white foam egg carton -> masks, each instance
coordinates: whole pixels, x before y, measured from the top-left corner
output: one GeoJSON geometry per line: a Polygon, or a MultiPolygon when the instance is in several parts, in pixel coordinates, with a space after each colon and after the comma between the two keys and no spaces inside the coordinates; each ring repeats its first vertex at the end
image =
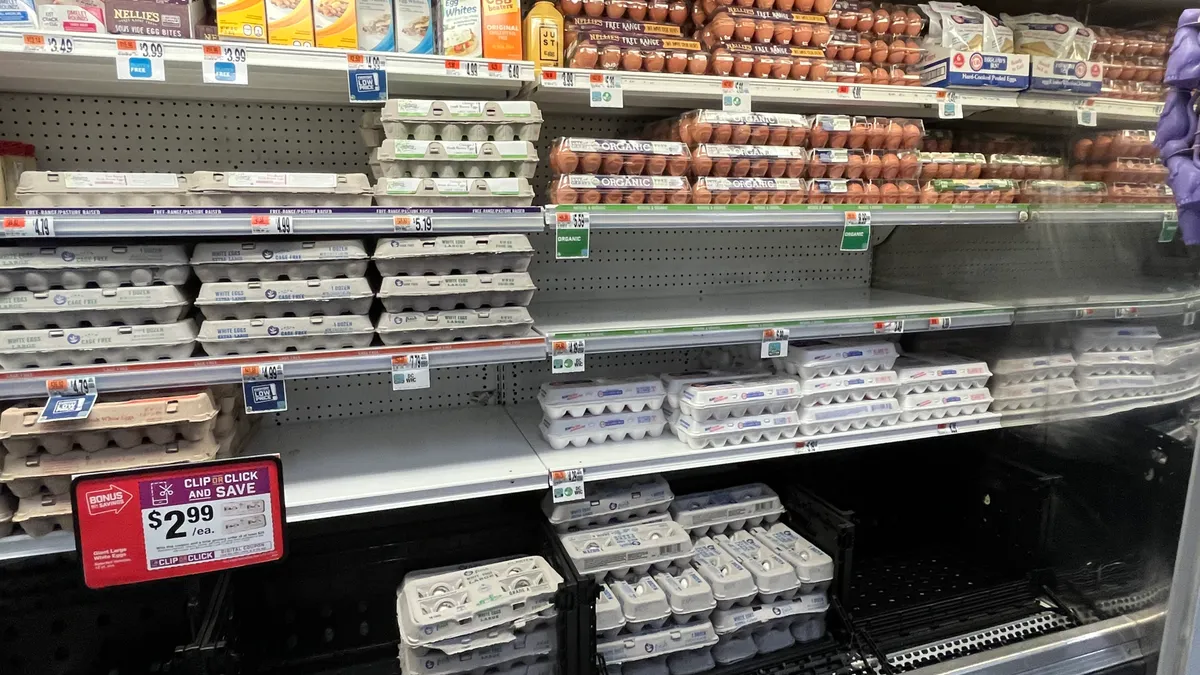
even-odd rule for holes
{"type": "Polygon", "coordinates": [[[279,280],[235,282],[208,282],[202,284],[194,303],[204,314],[205,318],[218,320],[268,318],[296,316],[355,314],[368,314],[375,295],[368,280],[362,277],[346,278],[279,280]]]}
{"type": "Polygon", "coordinates": [[[666,403],[671,409],[679,410],[679,399],[682,392],[687,386],[694,384],[701,384],[717,382],[750,380],[768,377],[769,373],[760,372],[752,373],[737,373],[719,370],[696,370],[665,374],[661,376],[666,394],[666,403]]]}
{"type": "Polygon", "coordinates": [[[25,208],[118,207],[180,207],[186,205],[187,191],[187,180],[184,175],[171,173],[58,172],[42,171],[24,171],[20,175],[15,194],[18,204],[25,208]]]}
{"type": "Polygon", "coordinates": [[[389,99],[380,113],[379,121],[388,139],[402,139],[456,141],[518,140],[532,142],[539,139],[542,123],[542,115],[536,104],[528,101],[461,101],[406,99],[389,99]]]}
{"type": "Polygon", "coordinates": [[[801,422],[801,433],[806,436],[822,433],[829,433],[880,427],[898,423],[902,413],[900,405],[896,399],[887,397],[869,401],[853,402],[805,407],[800,410],[801,422]]]}
{"type": "Polygon", "coordinates": [[[1076,353],[1075,357],[1077,364],[1075,374],[1085,376],[1115,374],[1153,374],[1155,367],[1154,351],[1150,349],[1138,349],[1136,350],[1108,351],[1091,351],[1076,353]]]}
{"type": "Polygon", "coordinates": [[[719,609],[713,613],[712,620],[714,628],[719,635],[743,634],[756,632],[764,627],[781,624],[788,625],[792,619],[826,615],[829,607],[829,601],[824,593],[817,592],[797,595],[793,598],[767,603],[759,603],[749,606],[740,606],[727,609],[719,609]]]}
{"type": "Polygon", "coordinates": [[[713,535],[713,541],[731,555],[750,572],[758,589],[758,598],[760,602],[773,602],[792,598],[799,592],[800,581],[791,565],[747,531],[735,531],[728,534],[713,535]]]}
{"type": "Polygon", "coordinates": [[[219,356],[333,349],[355,349],[369,346],[374,336],[374,326],[368,316],[355,315],[319,316],[219,320],[204,320],[196,338],[209,356],[219,356]]]}
{"type": "Polygon", "coordinates": [[[510,641],[456,654],[424,652],[401,644],[399,648],[401,672],[407,675],[450,675],[492,673],[509,673],[511,666],[528,665],[550,661],[550,656],[557,650],[557,635],[554,626],[547,626],[534,631],[517,635],[510,641]]]}
{"type": "Polygon", "coordinates": [[[378,180],[373,192],[375,201],[379,206],[390,207],[473,206],[512,207],[531,206],[535,192],[526,177],[508,178],[384,178],[378,180]]]}
{"type": "Polygon", "coordinates": [[[1162,372],[1170,370],[1194,370],[1200,367],[1200,336],[1188,335],[1182,335],[1177,337],[1164,339],[1157,343],[1153,350],[1157,371],[1162,372]]]}
{"type": "Polygon", "coordinates": [[[833,558],[783,523],[775,523],[751,528],[749,533],[790,564],[793,568],[801,584],[799,592],[803,595],[824,592],[830,585],[834,576],[834,563],[833,558]]]}
{"type": "Polygon", "coordinates": [[[990,366],[997,384],[1009,384],[1028,383],[1059,378],[1069,377],[1078,365],[1072,353],[1058,352],[1055,353],[1029,354],[1014,354],[997,357],[990,366]]]}
{"type": "Polygon", "coordinates": [[[60,289],[49,291],[16,291],[0,294],[0,331],[17,328],[40,329],[53,327],[70,328],[85,324],[98,325],[151,323],[167,323],[178,321],[188,312],[188,301],[178,287],[163,285],[135,287],[60,289]]]}
{"type": "Polygon", "coordinates": [[[174,323],[121,326],[87,327],[64,329],[10,330],[0,331],[0,369],[11,370],[38,367],[42,368],[97,363],[115,363],[164,359],[183,359],[192,355],[196,338],[196,327],[193,320],[188,319],[174,323]]]}
{"type": "Polygon", "coordinates": [[[639,412],[606,413],[579,417],[566,417],[558,419],[544,419],[539,426],[543,438],[555,449],[562,449],[568,446],[583,447],[588,443],[603,443],[607,441],[641,440],[647,436],[654,438],[660,436],[667,423],[666,417],[661,410],[646,410],[639,412]]]}
{"type": "Polygon", "coordinates": [[[495,234],[475,236],[449,236],[426,238],[400,237],[385,237],[378,241],[373,256],[376,267],[384,277],[459,274],[517,272],[526,272],[534,252],[527,236],[519,234],[495,234]]]}
{"type": "Polygon", "coordinates": [[[612,591],[607,583],[600,585],[599,593],[597,599],[595,608],[596,630],[599,638],[614,638],[625,627],[626,621],[621,605],[616,596],[612,591]]]}
{"type": "Polygon", "coordinates": [[[234,282],[265,281],[284,279],[300,280],[313,278],[328,279],[343,277],[362,277],[368,268],[368,258],[362,240],[296,240],[292,241],[260,241],[197,243],[193,251],[191,265],[202,282],[230,281],[234,282]]]}
{"type": "Polygon", "coordinates": [[[271,172],[229,172],[197,171],[187,176],[188,187],[187,202],[189,206],[208,207],[366,207],[371,205],[372,193],[369,179],[366,174],[271,172]]]}
{"type": "Polygon", "coordinates": [[[895,345],[890,342],[877,340],[847,339],[826,341],[807,345],[792,345],[786,357],[774,360],[776,370],[807,378],[891,370],[898,355],[895,345]]]}
{"type": "Polygon", "coordinates": [[[1103,375],[1101,376],[1076,376],[1075,380],[1079,391],[1078,396],[1080,400],[1086,402],[1147,395],[1154,393],[1155,379],[1154,375],[1103,375]]]}
{"type": "MultiPolygon", "coordinates": [[[[541,611],[520,614],[511,621],[501,625],[420,645],[409,644],[402,634],[401,644],[403,648],[411,650],[414,654],[421,655],[433,653],[456,655],[479,650],[488,647],[512,642],[519,636],[556,624],[558,615],[555,606],[539,603],[541,611]]],[[[497,558],[489,561],[443,568],[441,573],[464,570],[484,564],[506,560],[506,558],[497,558]]],[[[418,573],[405,576],[405,580],[427,576],[438,576],[434,574],[424,575],[418,573]]]]}
{"type": "Polygon", "coordinates": [[[871,400],[883,397],[895,396],[899,388],[899,379],[896,372],[888,370],[844,375],[834,375],[826,377],[805,378],[801,380],[801,404],[807,406],[854,401],[871,400]]]}
{"type": "Polygon", "coordinates": [[[757,598],[758,588],[751,572],[733,555],[720,546],[711,537],[701,536],[694,540],[691,567],[699,573],[709,584],[718,608],[723,609],[751,604],[757,598]]]}
{"type": "Polygon", "coordinates": [[[716,602],[711,587],[697,571],[689,567],[673,567],[667,570],[655,573],[654,577],[665,594],[670,608],[673,622],[679,626],[698,620],[707,619],[716,607],[716,602]]]}
{"type": "Polygon", "coordinates": [[[433,309],[450,310],[458,308],[477,309],[483,307],[528,306],[537,288],[526,271],[513,273],[383,277],[378,295],[385,309],[390,312],[414,311],[425,312],[433,309]]]}
{"type": "Polygon", "coordinates": [[[985,386],[992,375],[986,362],[943,352],[934,353],[911,353],[900,356],[893,365],[899,380],[898,393],[914,394],[980,387],[985,386]]]}
{"type": "Polygon", "coordinates": [[[1027,382],[1008,384],[993,384],[990,388],[993,397],[992,410],[998,412],[1013,410],[1062,406],[1073,402],[1079,396],[1079,390],[1074,380],[1069,377],[1057,377],[1057,378],[1027,382]]]}
{"type": "Polygon", "coordinates": [[[21,289],[38,292],[53,288],[80,289],[90,286],[110,288],[126,285],[142,287],[157,283],[182,286],[189,278],[188,260],[183,246],[133,245],[114,245],[110,246],[78,246],[46,247],[24,246],[0,247],[0,293],[21,289]]]}
{"type": "Polygon", "coordinates": [[[553,419],[630,411],[657,410],[661,408],[665,396],[662,381],[653,377],[583,379],[567,381],[543,383],[539,389],[538,400],[547,418],[553,419]]]}
{"type": "Polygon", "coordinates": [[[1167,395],[1179,393],[1195,388],[1200,381],[1200,372],[1193,371],[1189,372],[1155,373],[1154,395],[1167,395]]]}
{"type": "Polygon", "coordinates": [[[731,528],[735,530],[775,522],[785,510],[777,494],[767,485],[760,482],[718,490],[677,496],[669,509],[673,519],[695,536],[702,536],[712,533],[721,533],[731,528]]]}
{"type": "Polygon", "coordinates": [[[727,418],[771,414],[797,410],[801,398],[799,382],[789,377],[765,377],[761,379],[691,384],[684,388],[679,400],[679,412],[698,421],[723,420],[727,418]]]}
{"type": "Polygon", "coordinates": [[[600,481],[589,484],[586,499],[572,502],[554,503],[552,494],[547,492],[542,502],[542,508],[549,522],[560,532],[618,524],[631,518],[643,517],[665,513],[673,498],[673,494],[666,480],[657,475],[600,481]]]}
{"type": "Polygon", "coordinates": [[[370,153],[370,164],[377,178],[396,178],[461,177],[472,178],[495,177],[500,178],[519,177],[533,179],[538,165],[538,157],[534,143],[527,141],[444,141],[387,139],[370,153]]]}
{"type": "Polygon", "coordinates": [[[426,343],[523,337],[530,334],[534,321],[525,306],[475,309],[420,312],[382,313],[375,325],[375,330],[385,345],[422,344],[426,343]]]}
{"type": "Polygon", "coordinates": [[[28,497],[20,498],[16,512],[11,517],[13,524],[20,526],[25,533],[33,537],[45,536],[57,528],[68,532],[73,531],[73,520],[70,494],[53,494],[44,491],[28,497]]]}
{"type": "Polygon", "coordinates": [[[1152,349],[1160,339],[1160,334],[1154,325],[1136,325],[1120,323],[1090,323],[1072,327],[1072,343],[1077,351],[1118,351],[1152,349]]]}
{"type": "MultiPolygon", "coordinates": [[[[708,620],[683,626],[671,625],[656,631],[619,636],[613,640],[598,642],[596,650],[599,655],[604,657],[606,663],[621,664],[710,647],[717,643],[717,636],[711,623],[708,620]]],[[[633,671],[626,669],[622,670],[622,675],[630,675],[633,671]]]]}
{"type": "Polygon", "coordinates": [[[671,616],[671,607],[664,591],[650,574],[632,576],[626,579],[613,579],[608,584],[621,606],[625,619],[627,632],[636,633],[646,629],[657,629],[662,627],[671,616]]]}
{"type": "Polygon", "coordinates": [[[674,435],[693,449],[762,442],[776,442],[782,439],[792,438],[797,434],[800,420],[798,413],[793,410],[773,414],[755,415],[717,420],[699,421],[674,413],[670,419],[670,427],[674,435]]]}
{"type": "Polygon", "coordinates": [[[901,410],[900,418],[902,422],[922,421],[985,413],[992,403],[993,399],[988,388],[978,388],[914,394],[903,394],[897,397],[901,410]]]}
{"type": "Polygon", "coordinates": [[[686,562],[692,555],[692,543],[685,530],[673,521],[662,521],[600,528],[559,535],[568,556],[580,574],[593,574],[599,579],[607,573],[616,579],[622,579],[631,574],[639,575],[646,574],[652,568],[663,570],[675,564],[686,562]]]}
{"type": "Polygon", "coordinates": [[[16,498],[9,494],[0,485],[0,538],[8,536],[12,534],[15,526],[13,519],[15,513],[17,502],[16,498]]]}

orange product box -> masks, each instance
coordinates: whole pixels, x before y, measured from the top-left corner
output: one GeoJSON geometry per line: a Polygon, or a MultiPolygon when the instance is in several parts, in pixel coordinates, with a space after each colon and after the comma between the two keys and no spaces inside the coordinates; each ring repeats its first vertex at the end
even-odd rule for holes
{"type": "Polygon", "coordinates": [[[521,25],[520,3],[516,0],[483,0],[482,14],[483,28],[483,57],[497,59],[519,60],[523,57],[521,25]]]}
{"type": "Polygon", "coordinates": [[[266,0],[216,0],[216,10],[218,34],[222,40],[232,40],[267,43],[266,0]]]}
{"type": "Polygon", "coordinates": [[[315,30],[312,6],[313,0],[266,0],[269,43],[276,45],[312,47],[315,43],[315,30]]]}
{"type": "Polygon", "coordinates": [[[316,46],[329,48],[358,49],[357,37],[358,33],[356,0],[312,0],[314,13],[316,46]]]}

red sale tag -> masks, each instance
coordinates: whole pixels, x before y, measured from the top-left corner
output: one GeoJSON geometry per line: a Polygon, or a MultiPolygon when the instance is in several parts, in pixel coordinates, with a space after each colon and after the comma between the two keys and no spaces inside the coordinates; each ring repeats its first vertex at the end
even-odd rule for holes
{"type": "Polygon", "coordinates": [[[85,583],[93,589],[210,572],[280,560],[286,552],[285,521],[281,463],[278,456],[261,456],[76,476],[72,483],[72,502],[76,542],[85,583]]]}

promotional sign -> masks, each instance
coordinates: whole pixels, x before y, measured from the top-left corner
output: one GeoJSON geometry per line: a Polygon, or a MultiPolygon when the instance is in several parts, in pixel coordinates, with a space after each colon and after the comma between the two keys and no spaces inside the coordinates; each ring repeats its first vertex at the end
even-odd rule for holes
{"type": "Polygon", "coordinates": [[[48,380],[46,384],[49,397],[39,417],[39,423],[65,420],[86,419],[95,405],[98,395],[94,375],[85,377],[59,378],[48,380]]]}
{"type": "Polygon", "coordinates": [[[75,538],[86,585],[93,589],[203,573],[280,560],[286,553],[285,521],[281,462],[278,456],[260,456],[75,476],[71,488],[75,538]]]}

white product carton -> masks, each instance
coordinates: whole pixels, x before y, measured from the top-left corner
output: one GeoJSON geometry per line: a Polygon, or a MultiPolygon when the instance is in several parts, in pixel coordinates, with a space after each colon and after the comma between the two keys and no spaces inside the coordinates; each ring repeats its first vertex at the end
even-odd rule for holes
{"type": "Polygon", "coordinates": [[[177,286],[163,286],[63,289],[48,291],[15,291],[0,295],[0,330],[8,330],[16,328],[41,329],[52,327],[70,328],[87,324],[96,325],[156,323],[168,323],[180,320],[188,312],[188,301],[177,286]]]}
{"type": "Polygon", "coordinates": [[[383,178],[378,181],[373,192],[376,204],[384,207],[477,206],[514,207],[531,205],[534,194],[528,179],[523,177],[505,178],[425,178],[406,177],[402,178],[383,178]]]}
{"type": "Polygon", "coordinates": [[[651,476],[611,480],[589,484],[586,500],[554,504],[552,496],[548,491],[542,503],[542,508],[551,524],[560,532],[619,524],[628,519],[646,517],[665,513],[673,498],[673,494],[665,479],[657,475],[651,476]]]}
{"type": "Polygon", "coordinates": [[[692,543],[686,531],[674,521],[664,521],[600,528],[559,535],[568,555],[580,574],[594,574],[599,580],[606,572],[617,579],[624,579],[630,574],[643,575],[653,568],[665,571],[672,563],[685,563],[692,555],[692,543]]]}
{"type": "Polygon", "coordinates": [[[557,635],[553,626],[546,626],[534,631],[517,635],[510,641],[456,654],[428,652],[401,645],[399,650],[401,670],[406,675],[455,675],[488,672],[508,672],[505,666],[517,661],[529,664],[541,661],[549,661],[549,656],[557,650],[557,635]]]}
{"type": "Polygon", "coordinates": [[[712,537],[713,541],[743,565],[753,577],[758,590],[759,602],[767,603],[794,598],[800,587],[800,582],[793,567],[747,531],[736,531],[729,534],[719,534],[712,537]]]}
{"type": "Polygon", "coordinates": [[[1152,325],[1136,325],[1117,323],[1100,323],[1072,327],[1072,341],[1077,351],[1122,351],[1146,349],[1152,349],[1161,338],[1156,327],[1152,325]]]}
{"type": "Polygon", "coordinates": [[[829,433],[878,427],[897,423],[901,415],[900,405],[895,398],[882,398],[870,401],[839,403],[801,408],[801,433],[806,436],[821,433],[829,433]]]}
{"type": "Polygon", "coordinates": [[[196,338],[196,327],[193,320],[188,319],[174,323],[121,326],[85,327],[66,329],[0,330],[0,369],[11,370],[37,367],[44,368],[88,364],[100,362],[113,363],[162,359],[182,359],[191,356],[196,338]]]}
{"type": "Polygon", "coordinates": [[[374,327],[368,316],[356,315],[319,316],[307,317],[287,317],[223,320],[207,320],[202,323],[197,339],[209,356],[219,356],[261,353],[280,353],[290,351],[311,351],[319,349],[351,349],[367,347],[373,338],[374,327]]]}
{"type": "Polygon", "coordinates": [[[375,330],[385,345],[422,344],[432,342],[446,342],[456,340],[479,340],[523,337],[531,333],[533,321],[526,307],[502,307],[489,309],[391,313],[385,312],[381,314],[375,326],[375,330]]]}
{"type": "Polygon", "coordinates": [[[1180,393],[1195,388],[1200,380],[1200,372],[1193,371],[1188,372],[1158,373],[1154,374],[1155,384],[1153,393],[1157,395],[1168,395],[1180,393]]]}
{"type": "Polygon", "coordinates": [[[1160,340],[1153,349],[1156,367],[1159,372],[1194,370],[1200,367],[1200,338],[1192,335],[1180,335],[1182,336],[1160,340]]]}
{"type": "MultiPolygon", "coordinates": [[[[15,195],[19,204],[25,208],[81,207],[179,207],[185,205],[187,190],[187,179],[183,174],[158,173],[71,172],[26,171],[21,174],[15,195]]],[[[62,6],[44,5],[42,9],[62,6]]]]}
{"type": "Polygon", "coordinates": [[[767,485],[760,483],[746,485],[700,493],[678,496],[670,507],[671,516],[695,537],[724,532],[728,529],[743,529],[777,521],[785,510],[777,494],[767,485]]]}
{"type": "Polygon", "coordinates": [[[1033,408],[1055,407],[1068,404],[1074,401],[1079,394],[1079,390],[1074,380],[1068,376],[1028,382],[993,385],[990,389],[993,396],[992,410],[997,412],[1033,408]]]}
{"type": "Polygon", "coordinates": [[[881,397],[894,396],[899,389],[899,378],[896,372],[891,370],[801,379],[802,405],[809,406],[820,404],[838,403],[876,399],[881,397]]]}
{"type": "Polygon", "coordinates": [[[697,571],[689,567],[673,567],[665,571],[655,573],[654,577],[667,597],[674,623],[678,625],[683,625],[696,620],[706,619],[716,607],[716,602],[710,585],[697,571]]]}
{"type": "Polygon", "coordinates": [[[670,426],[673,433],[692,448],[697,450],[709,447],[719,447],[729,444],[758,443],[763,441],[776,442],[783,438],[793,438],[797,433],[800,420],[797,411],[786,411],[778,413],[713,420],[700,421],[675,413],[670,417],[670,426]]]}
{"type": "Polygon", "coordinates": [[[376,178],[430,178],[435,176],[446,177],[481,178],[485,177],[510,178],[521,177],[532,180],[538,165],[537,150],[531,141],[430,141],[387,139],[369,155],[372,169],[378,168],[376,178]]]}
{"type": "Polygon", "coordinates": [[[885,370],[891,370],[898,355],[895,345],[891,342],[876,340],[849,339],[823,342],[807,345],[793,345],[786,358],[774,360],[775,369],[806,378],[819,377],[885,370]]]}
{"type": "MultiPolygon", "coordinates": [[[[613,640],[597,643],[597,654],[602,655],[607,663],[620,664],[709,647],[716,644],[717,636],[710,622],[705,621],[684,626],[669,626],[657,631],[619,637],[613,640]]],[[[633,672],[623,670],[622,675],[633,672]]]]}
{"type": "Polygon", "coordinates": [[[926,86],[956,88],[989,88],[1013,90],[1023,90],[1029,88],[1030,76],[1030,56],[1026,55],[989,52],[957,50],[938,46],[927,46],[926,53],[919,65],[922,85],[926,86]]]}
{"type": "Polygon", "coordinates": [[[67,531],[73,531],[71,496],[67,494],[54,495],[48,492],[42,492],[29,497],[20,499],[17,510],[11,517],[11,523],[21,526],[24,532],[33,537],[45,536],[57,528],[67,531]]]}
{"type": "Polygon", "coordinates": [[[396,98],[388,100],[379,116],[380,124],[388,138],[403,139],[457,141],[465,140],[476,141],[538,141],[543,118],[536,104],[528,101],[446,101],[396,98]]]}
{"type": "Polygon", "coordinates": [[[415,311],[423,312],[434,309],[449,310],[458,308],[477,309],[482,307],[527,306],[537,289],[527,271],[495,274],[472,274],[429,276],[405,276],[383,277],[378,295],[385,309],[390,312],[415,311]]]}
{"type": "Polygon", "coordinates": [[[362,240],[293,241],[197,243],[194,249],[190,264],[202,282],[232,281],[243,282],[258,280],[269,281],[281,279],[303,280],[312,278],[329,279],[344,277],[363,277],[368,266],[368,258],[362,240]]]}
{"type": "Polygon", "coordinates": [[[773,414],[785,411],[794,411],[799,406],[801,397],[799,384],[796,380],[786,377],[770,377],[757,380],[711,383],[691,384],[684,389],[679,400],[679,412],[698,421],[721,420],[734,416],[773,414]]]}
{"type": "Polygon", "coordinates": [[[652,576],[648,575],[631,576],[626,580],[613,580],[608,584],[620,603],[626,622],[627,631],[635,633],[647,628],[656,629],[662,627],[671,615],[671,609],[665,593],[652,576]]]}
{"type": "Polygon", "coordinates": [[[1075,357],[1078,364],[1075,371],[1077,375],[1138,374],[1153,374],[1155,369],[1155,362],[1154,351],[1149,348],[1139,350],[1115,351],[1092,351],[1076,353],[1075,357]]]}
{"type": "Polygon", "coordinates": [[[1079,399],[1086,402],[1153,394],[1156,383],[1153,375],[1103,375],[1101,376],[1079,376],[1075,377],[1079,392],[1079,399]]]}
{"type": "Polygon", "coordinates": [[[0,247],[0,292],[7,292],[22,288],[36,292],[46,291],[53,287],[79,289],[92,285],[104,288],[113,288],[124,285],[145,286],[155,283],[183,285],[190,276],[184,246],[124,245],[112,246],[14,247],[0,247]]]}
{"type": "Polygon", "coordinates": [[[898,358],[894,365],[900,384],[898,393],[923,393],[985,386],[992,374],[985,362],[977,359],[973,359],[943,352],[933,353],[909,353],[898,358]]]}
{"type": "Polygon", "coordinates": [[[216,207],[365,207],[371,205],[372,194],[368,177],[362,174],[263,172],[228,172],[198,171],[187,176],[188,184],[187,204],[193,206],[216,207]]]}
{"type": "Polygon", "coordinates": [[[103,0],[37,0],[38,18],[42,30],[58,32],[95,34],[108,34],[105,22],[105,8],[103,0]]]}
{"type": "Polygon", "coordinates": [[[543,419],[539,427],[543,437],[554,449],[561,449],[568,446],[583,447],[588,443],[602,443],[608,441],[621,441],[626,439],[641,440],[647,436],[654,438],[660,436],[667,423],[666,418],[661,410],[647,410],[649,411],[609,413],[579,417],[565,417],[558,419],[543,419]]]}
{"type": "Polygon", "coordinates": [[[15,30],[26,29],[37,30],[39,26],[37,10],[33,0],[0,0],[0,29],[7,30],[15,30]]]}
{"type": "Polygon", "coordinates": [[[700,370],[666,374],[661,377],[666,390],[666,403],[671,409],[679,410],[679,398],[683,390],[689,385],[728,381],[733,382],[747,380],[760,379],[770,375],[764,372],[750,373],[735,373],[718,370],[700,370]]]}
{"type": "Polygon", "coordinates": [[[357,23],[357,49],[364,51],[395,51],[395,31],[392,4],[392,0],[356,0],[355,12],[357,23]]]}
{"type": "Polygon", "coordinates": [[[580,417],[586,414],[598,415],[606,412],[613,413],[628,411],[658,410],[662,405],[665,396],[662,382],[656,378],[645,378],[608,379],[602,378],[543,383],[539,389],[538,400],[546,416],[551,419],[559,419],[565,416],[580,417]]]}
{"type": "Polygon", "coordinates": [[[607,583],[600,585],[600,590],[597,598],[595,610],[597,633],[598,637],[605,638],[613,638],[624,628],[626,621],[620,604],[607,583]]]}
{"type": "Polygon", "coordinates": [[[751,527],[750,533],[790,564],[794,569],[801,584],[800,594],[821,593],[828,588],[834,576],[834,562],[830,556],[781,522],[767,526],[751,527]]]}
{"type": "Polygon", "coordinates": [[[1075,95],[1099,95],[1102,89],[1104,64],[1093,61],[1066,59],[1035,55],[1030,57],[1031,76],[1029,82],[1029,90],[1034,91],[1075,95]]]}
{"type": "Polygon", "coordinates": [[[1005,384],[1028,383],[1070,376],[1078,364],[1071,353],[1018,353],[1000,355],[992,361],[991,369],[996,379],[995,384],[1005,384]]]}
{"type": "Polygon", "coordinates": [[[719,609],[728,609],[734,606],[745,606],[751,604],[757,596],[758,588],[750,571],[733,555],[720,546],[710,537],[702,536],[695,538],[691,566],[707,581],[711,588],[719,609]]]}
{"type": "Polygon", "coordinates": [[[482,11],[482,0],[441,0],[439,4],[440,14],[439,19],[440,53],[453,58],[477,58],[483,56],[482,11]]]}
{"type": "Polygon", "coordinates": [[[245,319],[282,317],[286,314],[297,316],[356,314],[363,315],[369,313],[374,295],[368,280],[362,277],[346,278],[281,280],[238,282],[210,282],[202,284],[194,304],[211,320],[245,319]]]}
{"type": "Polygon", "coordinates": [[[476,236],[449,236],[426,238],[398,237],[382,238],[377,242],[373,256],[376,267],[384,277],[458,274],[485,273],[526,272],[534,252],[527,236],[518,234],[497,234],[476,236]]]}
{"type": "Polygon", "coordinates": [[[971,389],[936,392],[928,392],[920,394],[902,394],[896,398],[901,408],[900,420],[904,422],[922,421],[977,414],[987,411],[993,400],[988,388],[975,388],[971,389]]]}
{"type": "Polygon", "coordinates": [[[395,51],[402,53],[421,54],[430,54],[436,52],[435,30],[430,0],[393,0],[394,20],[394,33],[395,51]]]}

